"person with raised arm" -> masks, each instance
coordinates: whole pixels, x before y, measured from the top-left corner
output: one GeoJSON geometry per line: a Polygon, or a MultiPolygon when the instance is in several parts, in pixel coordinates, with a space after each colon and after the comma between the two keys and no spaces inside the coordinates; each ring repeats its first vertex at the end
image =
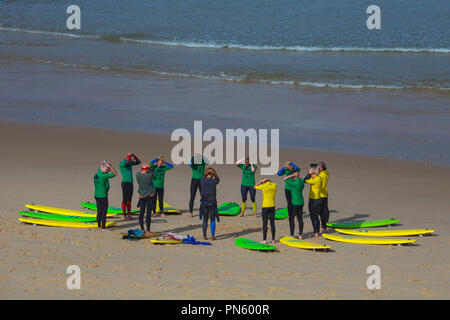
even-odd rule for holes
{"type": "Polygon", "coordinates": [[[96,201],[97,207],[97,219],[98,229],[101,229],[101,231],[106,231],[106,219],[108,207],[109,206],[108,199],[108,193],[110,188],[109,179],[114,177],[117,175],[117,171],[111,167],[111,163],[106,161],[102,161],[99,169],[95,174],[93,179],[95,191],[94,192],[94,197],[96,201]]]}
{"type": "Polygon", "coordinates": [[[262,212],[263,232],[263,242],[261,243],[267,244],[268,221],[270,221],[271,232],[272,236],[272,243],[274,244],[276,243],[275,238],[275,202],[276,190],[277,186],[276,183],[272,183],[269,179],[265,177],[257,183],[254,187],[257,190],[261,190],[263,194],[262,212]]]}
{"type": "Polygon", "coordinates": [[[165,161],[164,156],[160,155],[159,157],[151,161],[151,166],[154,171],[154,175],[153,182],[155,189],[155,197],[153,205],[153,211],[156,216],[156,202],[159,201],[159,208],[161,216],[165,217],[164,210],[164,190],[165,172],[173,168],[173,165],[165,161]]]}
{"type": "Polygon", "coordinates": [[[135,154],[129,153],[125,156],[127,157],[119,163],[119,169],[121,173],[122,177],[121,188],[122,186],[122,194],[123,196],[122,201],[122,205],[121,205],[123,213],[124,220],[127,219],[131,219],[131,207],[133,191],[133,176],[132,167],[141,163],[141,162],[135,154]]]}
{"type": "MultiPolygon", "coordinates": [[[[282,168],[278,171],[277,175],[280,176],[289,176],[296,172],[300,172],[300,168],[295,165],[292,161],[287,161],[282,168]]],[[[291,187],[289,183],[286,183],[288,179],[284,179],[285,181],[285,195],[287,203],[287,208],[289,216],[291,216],[291,213],[293,208],[291,191],[291,187]]]]}
{"type": "Polygon", "coordinates": [[[247,200],[247,195],[249,192],[253,211],[256,218],[257,207],[255,198],[256,192],[254,187],[255,185],[255,174],[257,167],[255,164],[250,164],[249,157],[245,158],[235,162],[235,166],[241,169],[242,171],[241,191],[242,203],[241,212],[240,216],[243,217],[245,211],[247,200]]]}
{"type": "Polygon", "coordinates": [[[317,167],[320,171],[319,176],[322,180],[322,185],[320,197],[321,201],[320,207],[319,214],[321,221],[321,228],[320,232],[326,232],[327,230],[327,224],[329,219],[328,198],[328,189],[329,171],[328,171],[325,163],[323,162],[318,162],[317,167]]]}
{"type": "Polygon", "coordinates": [[[302,241],[303,225],[303,220],[302,216],[303,212],[304,200],[303,196],[304,182],[300,177],[300,172],[296,170],[293,174],[289,175],[284,178],[285,184],[289,187],[292,198],[292,208],[289,214],[290,235],[294,238],[295,226],[295,220],[297,217],[299,229],[299,234],[298,238],[302,241]]]}
{"type": "Polygon", "coordinates": [[[216,188],[218,183],[220,182],[220,179],[216,172],[213,168],[206,168],[204,175],[200,182],[201,187],[200,190],[201,198],[200,203],[201,201],[199,212],[200,212],[199,217],[203,221],[202,225],[203,235],[203,239],[207,241],[207,235],[208,219],[210,220],[211,236],[211,240],[215,241],[215,237],[216,219],[219,223],[219,218],[217,206],[216,188]]]}
{"type": "Polygon", "coordinates": [[[136,178],[138,185],[139,205],[140,211],[139,218],[139,222],[142,232],[146,235],[150,235],[153,233],[150,231],[151,219],[151,213],[153,209],[153,205],[155,193],[155,189],[153,184],[154,172],[151,168],[150,165],[145,163],[141,167],[141,171],[136,173],[136,178]],[[146,218],[146,223],[147,231],[145,230],[144,225],[144,219],[145,211],[147,211],[146,218]]]}
{"type": "Polygon", "coordinates": [[[322,182],[319,176],[319,169],[314,165],[309,169],[308,174],[304,179],[304,182],[310,185],[309,198],[308,208],[314,231],[314,236],[319,238],[320,226],[319,216],[320,206],[321,202],[320,197],[322,186],[322,182]]]}
{"type": "Polygon", "coordinates": [[[190,165],[192,172],[192,177],[190,185],[190,194],[189,207],[190,217],[193,218],[193,210],[195,198],[198,189],[201,194],[200,180],[204,177],[206,162],[203,156],[199,154],[194,154],[191,159],[190,165]]]}

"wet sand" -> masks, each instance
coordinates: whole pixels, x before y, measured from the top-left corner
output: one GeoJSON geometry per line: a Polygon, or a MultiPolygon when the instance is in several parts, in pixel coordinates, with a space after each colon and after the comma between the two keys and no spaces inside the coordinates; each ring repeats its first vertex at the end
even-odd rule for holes
{"type": "MultiPolygon", "coordinates": [[[[449,191],[450,167],[379,157],[360,156],[302,149],[280,149],[280,161],[291,160],[302,168],[303,177],[310,162],[322,160],[327,163],[331,176],[329,184],[330,221],[347,221],[357,219],[381,219],[394,217],[400,219],[402,229],[423,228],[436,228],[436,236],[417,238],[416,246],[373,246],[332,242],[321,238],[310,241],[331,244],[334,250],[328,252],[314,252],[292,248],[277,243],[278,252],[271,253],[255,252],[235,247],[234,238],[241,236],[258,241],[262,240],[260,209],[262,196],[257,192],[258,216],[256,220],[249,206],[244,217],[222,217],[216,231],[218,240],[210,246],[179,245],[161,246],[151,244],[148,240],[133,241],[123,240],[118,234],[138,227],[137,217],[132,222],[111,217],[118,224],[108,232],[89,230],[26,225],[19,222],[17,213],[28,203],[79,209],[82,201],[93,201],[93,176],[100,160],[111,160],[115,169],[126,152],[134,152],[145,162],[162,153],[169,159],[172,144],[167,136],[133,132],[117,132],[93,129],[24,124],[0,123],[0,138],[2,147],[0,173],[3,182],[0,194],[0,299],[9,299],[295,299],[448,299],[450,260],[448,253],[450,220],[448,214],[450,206],[449,191]],[[370,290],[366,288],[367,267],[373,264],[380,266],[382,275],[382,290],[370,290]],[[81,290],[67,290],[66,285],[68,265],[80,265],[82,279],[81,290]]],[[[201,239],[201,224],[196,213],[192,220],[187,213],[191,169],[186,164],[167,172],[165,201],[184,212],[180,215],[152,219],[152,230],[156,232],[171,231],[201,239]]],[[[218,189],[218,202],[233,201],[240,202],[240,170],[230,165],[214,165],[222,179],[218,189]]],[[[111,180],[110,205],[120,206],[121,199],[120,176],[111,180]]],[[[285,207],[284,185],[280,177],[272,177],[278,184],[277,207],[285,207]]],[[[288,221],[276,221],[277,239],[288,234],[288,221]]],[[[311,236],[311,224],[307,211],[304,215],[306,237],[311,236]]],[[[309,194],[306,186],[304,196],[309,194]]]]}

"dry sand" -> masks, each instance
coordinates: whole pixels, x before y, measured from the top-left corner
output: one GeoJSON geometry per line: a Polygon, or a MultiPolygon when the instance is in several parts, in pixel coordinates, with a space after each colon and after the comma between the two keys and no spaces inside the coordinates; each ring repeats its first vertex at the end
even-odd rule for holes
{"type": "MultiPolygon", "coordinates": [[[[118,224],[108,232],[89,230],[26,225],[18,222],[17,215],[27,202],[80,210],[80,201],[93,200],[92,178],[101,159],[111,160],[115,169],[126,152],[135,152],[145,162],[162,153],[169,157],[171,144],[168,137],[128,132],[113,132],[91,129],[0,123],[1,151],[0,156],[2,185],[0,195],[0,298],[51,299],[335,299],[449,299],[449,246],[450,167],[385,158],[349,155],[299,149],[281,149],[280,161],[292,160],[302,168],[302,177],[310,162],[321,160],[327,162],[331,175],[329,183],[331,220],[399,218],[402,225],[395,228],[435,228],[437,236],[418,238],[416,246],[374,246],[331,242],[322,238],[310,241],[332,244],[333,251],[325,253],[297,249],[278,244],[279,252],[271,253],[254,252],[236,247],[233,240],[240,236],[261,241],[261,218],[255,219],[249,206],[244,217],[222,217],[216,231],[218,240],[211,246],[178,245],[170,246],[153,245],[148,240],[132,241],[122,240],[118,233],[139,227],[136,217],[132,222],[114,218],[118,224]],[[366,288],[367,267],[373,264],[381,266],[382,290],[370,290],[366,288]],[[81,266],[82,290],[67,290],[66,285],[68,265],[81,266]]],[[[165,201],[184,211],[183,215],[153,218],[152,230],[157,232],[172,231],[201,238],[201,225],[197,215],[191,220],[186,212],[191,171],[186,164],[167,172],[165,201]]],[[[240,202],[240,171],[232,166],[217,165],[217,169],[222,179],[218,189],[218,202],[231,201],[240,202]]],[[[111,181],[110,205],[120,206],[121,199],[120,176],[111,181]]],[[[288,234],[288,221],[276,221],[277,238],[288,234]]],[[[282,179],[273,177],[279,184],[277,207],[285,207],[282,179]]],[[[304,213],[305,233],[310,237],[312,229],[309,215],[304,213]]],[[[257,199],[259,206],[263,197],[258,192],[257,199]]],[[[305,187],[305,198],[309,188],[305,187]]]]}

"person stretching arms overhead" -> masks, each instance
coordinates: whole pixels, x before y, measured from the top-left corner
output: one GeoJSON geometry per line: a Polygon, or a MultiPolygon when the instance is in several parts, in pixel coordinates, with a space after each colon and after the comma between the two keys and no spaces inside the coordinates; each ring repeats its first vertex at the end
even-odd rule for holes
{"type": "Polygon", "coordinates": [[[302,194],[304,187],[304,181],[300,177],[300,173],[297,171],[292,174],[284,178],[286,185],[289,186],[292,197],[292,209],[289,215],[290,234],[293,238],[295,229],[295,218],[297,218],[299,227],[299,234],[298,238],[302,241],[303,223],[303,218],[302,218],[304,202],[303,194],[302,194]]]}
{"type": "Polygon", "coordinates": [[[254,188],[263,192],[262,214],[263,228],[263,243],[266,244],[267,232],[268,221],[270,220],[271,231],[272,235],[272,243],[275,243],[275,202],[276,190],[277,184],[273,183],[267,178],[264,178],[256,184],[254,188]]]}
{"type": "Polygon", "coordinates": [[[154,172],[148,164],[143,164],[141,167],[141,171],[136,173],[136,178],[138,185],[139,203],[140,211],[139,218],[139,222],[142,232],[147,235],[151,235],[150,229],[151,221],[151,212],[153,207],[153,203],[155,191],[153,184],[154,172]],[[145,231],[144,226],[144,214],[147,209],[146,221],[147,231],[145,231]]]}
{"type": "Polygon", "coordinates": [[[165,172],[173,168],[173,165],[165,161],[163,155],[161,155],[153,160],[152,159],[151,166],[155,173],[155,175],[153,179],[153,183],[155,188],[155,197],[153,205],[153,210],[156,214],[156,201],[159,201],[159,208],[161,216],[165,217],[164,210],[164,190],[165,172]]]}
{"type": "Polygon", "coordinates": [[[108,192],[110,188],[109,179],[114,177],[118,174],[112,167],[110,163],[106,161],[103,161],[100,167],[94,176],[94,185],[95,189],[94,196],[97,206],[97,218],[98,228],[103,231],[105,230],[107,211],[109,205],[108,202],[108,192]]]}
{"type": "Polygon", "coordinates": [[[191,160],[190,164],[189,164],[192,170],[192,177],[190,187],[190,196],[189,207],[190,217],[193,218],[193,209],[195,197],[198,189],[201,194],[201,186],[200,182],[204,175],[205,171],[206,162],[203,156],[199,154],[194,154],[191,160]]]}
{"type": "Polygon", "coordinates": [[[319,215],[321,201],[320,196],[322,186],[322,182],[319,176],[319,169],[316,167],[311,167],[309,170],[308,175],[304,178],[304,182],[310,184],[309,200],[308,207],[314,231],[314,236],[317,237],[319,236],[319,230],[320,224],[318,215],[319,215]]]}
{"type": "Polygon", "coordinates": [[[123,197],[122,205],[123,215],[124,219],[131,219],[131,204],[133,192],[133,181],[132,166],[139,165],[141,162],[136,155],[132,154],[133,153],[128,153],[125,159],[120,162],[119,167],[122,176],[122,180],[121,184],[123,197]]]}
{"type": "Polygon", "coordinates": [[[249,157],[245,157],[247,158],[235,162],[235,166],[239,167],[242,171],[241,192],[242,201],[241,214],[240,216],[243,217],[245,211],[247,199],[247,193],[250,193],[250,197],[252,204],[252,209],[256,218],[257,205],[255,199],[256,192],[254,187],[255,185],[255,180],[254,176],[257,168],[257,166],[249,163],[249,157]],[[241,163],[245,161],[245,165],[241,163]]]}
{"type": "MultiPolygon", "coordinates": [[[[289,176],[296,172],[300,172],[300,168],[297,167],[293,162],[289,161],[287,161],[283,167],[278,171],[277,175],[280,176],[289,176]]],[[[291,213],[293,208],[291,192],[291,186],[288,182],[287,184],[287,179],[283,179],[285,180],[285,195],[287,203],[287,208],[289,216],[291,216],[291,213]]]]}

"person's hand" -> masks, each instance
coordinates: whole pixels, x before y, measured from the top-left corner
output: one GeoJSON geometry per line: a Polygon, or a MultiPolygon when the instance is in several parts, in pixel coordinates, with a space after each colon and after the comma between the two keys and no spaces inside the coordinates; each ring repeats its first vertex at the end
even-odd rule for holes
{"type": "Polygon", "coordinates": [[[154,193],[153,193],[148,196],[153,197],[154,197],[154,193]]]}

